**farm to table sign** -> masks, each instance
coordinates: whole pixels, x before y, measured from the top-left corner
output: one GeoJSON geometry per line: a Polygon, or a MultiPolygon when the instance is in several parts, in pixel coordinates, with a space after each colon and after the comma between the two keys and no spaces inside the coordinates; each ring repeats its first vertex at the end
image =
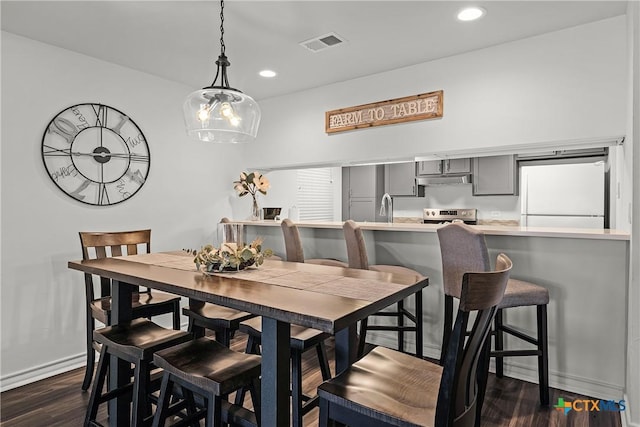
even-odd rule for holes
{"type": "Polygon", "coordinates": [[[325,113],[325,133],[331,133],[356,129],[419,120],[438,118],[443,116],[443,90],[396,99],[329,111],[325,113]]]}

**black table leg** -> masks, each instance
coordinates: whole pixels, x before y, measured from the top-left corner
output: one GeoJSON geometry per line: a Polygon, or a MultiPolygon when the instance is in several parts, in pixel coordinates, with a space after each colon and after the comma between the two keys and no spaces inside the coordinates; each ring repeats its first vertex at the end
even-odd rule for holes
{"type": "MultiPolygon", "coordinates": [[[[112,282],[112,325],[132,320],[132,308],[131,304],[133,291],[138,287],[114,280],[112,282]]],[[[125,394],[109,401],[109,412],[110,410],[109,422],[110,426],[117,427],[130,424],[130,403],[127,395],[125,394]]],[[[131,364],[112,355],[110,361],[110,369],[109,373],[110,379],[110,388],[113,389],[123,386],[129,383],[131,379],[131,364]]]]}
{"type": "Polygon", "coordinates": [[[423,307],[422,290],[420,290],[415,293],[415,307],[416,329],[416,356],[419,358],[423,358],[423,307]]]}
{"type": "Polygon", "coordinates": [[[336,375],[344,371],[353,363],[357,360],[358,341],[357,336],[356,324],[353,324],[343,329],[338,331],[335,336],[335,348],[336,370],[336,375]]]}
{"type": "Polygon", "coordinates": [[[290,324],[263,316],[262,321],[262,368],[261,391],[261,423],[263,427],[278,427],[290,425],[290,361],[290,324]]]}

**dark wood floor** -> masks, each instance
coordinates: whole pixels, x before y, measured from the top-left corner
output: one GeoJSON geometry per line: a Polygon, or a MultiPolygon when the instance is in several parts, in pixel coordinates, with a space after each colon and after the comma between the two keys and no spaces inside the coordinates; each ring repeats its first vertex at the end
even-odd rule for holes
{"type": "MultiPolygon", "coordinates": [[[[572,411],[566,416],[552,407],[561,397],[568,401],[589,398],[581,395],[554,389],[550,390],[552,406],[542,409],[538,403],[538,389],[536,384],[521,381],[508,378],[499,379],[490,374],[482,421],[483,426],[517,427],[544,426],[616,427],[621,426],[620,414],[612,412],[578,412],[572,411]]],[[[81,392],[83,369],[77,369],[72,371],[5,392],[0,395],[0,427],[34,427],[81,426],[90,393],[81,392]]],[[[305,392],[313,392],[321,380],[314,351],[305,354],[304,364],[305,392]]],[[[305,427],[317,427],[317,408],[305,416],[305,427]]],[[[244,346],[244,337],[238,336],[231,346],[236,350],[242,350],[244,346]]],[[[102,406],[98,419],[105,424],[107,418],[105,405],[102,406]]]]}

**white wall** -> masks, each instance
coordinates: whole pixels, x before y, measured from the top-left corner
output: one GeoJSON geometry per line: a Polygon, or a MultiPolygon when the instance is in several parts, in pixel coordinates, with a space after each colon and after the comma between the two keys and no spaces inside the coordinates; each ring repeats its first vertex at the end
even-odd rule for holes
{"type": "Polygon", "coordinates": [[[259,139],[263,142],[247,155],[248,162],[255,166],[282,166],[371,160],[410,159],[417,155],[463,150],[478,151],[491,147],[545,142],[590,139],[625,135],[627,82],[626,78],[625,17],[622,16],[443,59],[262,101],[263,121],[259,139]],[[327,135],[324,131],[324,113],[329,110],[431,91],[444,89],[444,114],[442,119],[385,126],[327,135]]]}
{"type": "Polygon", "coordinates": [[[101,231],[152,228],[152,250],[171,250],[201,245],[213,238],[214,223],[223,215],[236,216],[249,211],[249,205],[237,200],[231,184],[242,168],[238,146],[204,144],[188,140],[183,128],[181,106],[186,95],[193,89],[152,76],[3,32],[2,37],[2,126],[1,136],[2,252],[1,271],[2,364],[0,374],[2,388],[84,362],[84,288],[82,274],[67,269],[66,261],[82,258],[77,232],[92,230],[101,231]],[[66,107],[83,102],[100,102],[118,108],[134,119],[147,138],[151,154],[151,167],[147,182],[137,194],[123,203],[110,207],[95,207],[82,204],[62,193],[48,177],[41,158],[41,139],[46,126],[54,115],[66,107]]]}

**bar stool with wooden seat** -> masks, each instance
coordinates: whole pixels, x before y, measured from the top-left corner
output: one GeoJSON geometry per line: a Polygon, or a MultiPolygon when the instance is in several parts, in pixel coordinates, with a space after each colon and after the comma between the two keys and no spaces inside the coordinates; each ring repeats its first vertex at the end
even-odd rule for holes
{"type": "Polygon", "coordinates": [[[288,218],[282,221],[281,226],[283,233],[287,261],[292,262],[316,264],[342,267],[347,268],[348,264],[344,262],[334,259],[318,258],[305,259],[300,233],[297,226],[288,218]]]}
{"type": "Polygon", "coordinates": [[[345,371],[319,386],[320,406],[319,427],[328,426],[330,420],[351,426],[402,426],[467,427],[479,425],[484,386],[486,379],[487,343],[493,319],[503,295],[512,265],[508,257],[501,253],[497,258],[495,271],[465,273],[461,278],[461,299],[443,366],[382,347],[377,347],[345,371]],[[474,319],[470,337],[466,333],[470,319],[474,319]]]}
{"type": "Polygon", "coordinates": [[[100,357],[85,418],[84,426],[97,425],[96,420],[99,405],[124,394],[130,395],[133,406],[130,425],[134,427],[148,425],[151,416],[149,394],[154,391],[151,381],[151,372],[154,367],[152,360],[155,352],[191,340],[191,334],[183,331],[163,328],[146,319],[135,319],[131,321],[93,331],[94,340],[101,345],[100,357]],[[111,361],[111,355],[134,365],[133,382],[119,388],[103,393],[103,389],[111,361]]]}
{"type": "MultiPolygon", "coordinates": [[[[192,332],[196,338],[205,336],[205,328],[215,332],[215,340],[227,347],[228,347],[234,334],[238,329],[241,322],[256,316],[249,313],[209,303],[205,303],[198,301],[190,300],[189,307],[183,308],[182,312],[188,319],[188,331],[192,332]]],[[[242,238],[230,223],[232,222],[227,218],[223,217],[220,222],[224,228],[224,233],[219,240],[226,241],[239,242],[242,238]]]]}
{"type": "MultiPolygon", "coordinates": [[[[304,395],[302,389],[302,354],[309,350],[315,349],[319,363],[322,379],[327,380],[331,378],[331,374],[326,351],[325,340],[331,335],[314,329],[292,324],[290,330],[291,366],[293,427],[303,427],[303,416],[318,405],[318,398],[304,395]]],[[[261,345],[262,327],[262,319],[259,317],[240,323],[240,331],[248,335],[246,352],[252,354],[260,354],[259,346],[261,345]]],[[[236,403],[242,402],[242,393],[239,393],[236,403]]]]}
{"type": "MultiPolygon", "coordinates": [[[[143,230],[116,232],[79,232],[82,250],[83,260],[103,258],[110,256],[135,255],[139,253],[138,246],[142,246],[144,253],[150,253],[150,246],[151,230],[143,230]]],[[[111,325],[111,281],[107,278],[100,278],[100,291],[99,298],[95,298],[93,275],[85,273],[86,323],[87,327],[86,338],[87,362],[82,387],[83,391],[90,387],[95,364],[95,351],[99,351],[101,347],[93,340],[93,332],[96,328],[95,321],[97,320],[105,325],[111,325]]],[[[173,314],[173,329],[180,329],[180,297],[146,289],[142,292],[134,293],[132,304],[133,318],[150,317],[169,313],[173,314]]]]}
{"type": "Polygon", "coordinates": [[[236,352],[208,338],[204,337],[157,352],[154,356],[154,364],[164,370],[161,389],[155,416],[153,422],[154,427],[164,426],[167,418],[183,408],[187,409],[187,415],[180,421],[180,425],[198,425],[200,419],[206,417],[205,427],[220,427],[223,422],[233,425],[260,425],[260,386],[261,360],[260,356],[236,352]],[[250,390],[254,411],[252,412],[241,406],[228,404],[225,396],[245,386],[250,390]],[[203,399],[202,409],[197,410],[193,393],[199,394],[203,399]],[[180,393],[176,393],[176,384],[180,389],[180,393]]]}
{"type": "MultiPolygon", "coordinates": [[[[499,305],[495,318],[494,332],[495,336],[494,347],[490,357],[496,357],[496,376],[503,377],[503,358],[511,356],[537,356],[538,364],[539,394],[541,405],[545,406],[549,405],[548,363],[547,312],[549,293],[547,289],[536,284],[511,278],[508,282],[504,297],[499,305]],[[531,337],[503,323],[503,310],[512,307],[523,307],[535,305],[537,313],[537,337],[531,337]],[[537,349],[523,350],[503,350],[503,333],[507,333],[534,345],[537,349]]],[[[480,231],[462,223],[452,223],[437,230],[441,251],[443,270],[443,282],[445,298],[445,310],[443,338],[443,350],[450,337],[453,313],[453,298],[460,298],[460,278],[465,271],[488,271],[490,267],[489,257],[484,234],[480,231]]]]}
{"type": "MultiPolygon", "coordinates": [[[[346,242],[349,264],[349,268],[353,268],[398,274],[410,275],[419,278],[423,278],[422,274],[414,270],[402,266],[378,264],[376,265],[369,265],[366,247],[363,233],[360,227],[352,220],[347,220],[343,225],[343,229],[346,242]]],[[[372,316],[396,317],[396,325],[368,325],[368,319],[361,320],[360,339],[358,349],[358,355],[360,356],[364,353],[364,349],[367,331],[371,330],[388,331],[397,331],[398,350],[404,352],[404,334],[408,332],[416,332],[416,355],[422,358],[422,337],[417,333],[416,320],[416,316],[404,307],[404,301],[397,302],[397,310],[393,311],[380,311],[372,316]],[[409,326],[404,323],[405,318],[412,322],[414,326],[409,326]]],[[[416,311],[422,310],[422,301],[416,293],[416,311]]]]}

